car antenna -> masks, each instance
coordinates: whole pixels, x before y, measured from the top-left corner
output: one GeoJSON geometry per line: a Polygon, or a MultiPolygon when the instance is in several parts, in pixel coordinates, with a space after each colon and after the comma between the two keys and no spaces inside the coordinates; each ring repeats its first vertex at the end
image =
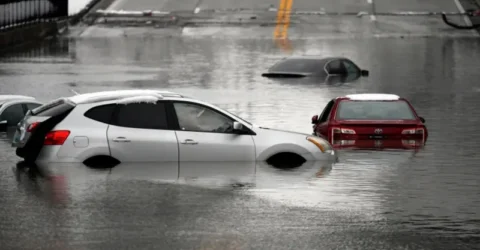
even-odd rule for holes
{"type": "Polygon", "coordinates": [[[76,95],[79,95],[79,93],[72,89],[69,90],[76,95]]]}

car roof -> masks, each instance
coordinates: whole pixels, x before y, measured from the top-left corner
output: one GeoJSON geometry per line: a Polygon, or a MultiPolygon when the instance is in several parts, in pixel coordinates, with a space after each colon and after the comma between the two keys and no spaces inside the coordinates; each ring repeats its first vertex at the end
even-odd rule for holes
{"type": "Polygon", "coordinates": [[[83,94],[78,94],[70,97],[64,98],[68,101],[74,104],[86,104],[99,102],[110,101],[118,101],[124,103],[131,101],[132,102],[140,102],[143,100],[147,102],[152,101],[154,97],[158,100],[168,98],[186,98],[186,96],[176,93],[168,91],[151,89],[131,89],[129,90],[123,90],[105,91],[95,92],[83,94]]]}
{"type": "Polygon", "coordinates": [[[364,93],[362,94],[352,94],[337,98],[341,99],[360,101],[390,101],[399,100],[403,99],[399,96],[394,94],[374,93],[364,93]]]}
{"type": "Polygon", "coordinates": [[[28,101],[26,100],[34,101],[35,99],[34,97],[21,95],[0,95],[0,104],[3,104],[10,101],[24,100],[28,101]]]}

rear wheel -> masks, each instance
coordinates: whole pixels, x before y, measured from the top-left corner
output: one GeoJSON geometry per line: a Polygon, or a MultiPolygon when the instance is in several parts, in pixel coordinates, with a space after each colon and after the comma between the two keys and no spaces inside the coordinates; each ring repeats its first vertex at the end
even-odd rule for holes
{"type": "Polygon", "coordinates": [[[112,168],[116,166],[121,163],[119,160],[113,157],[106,155],[98,155],[89,158],[84,161],[83,164],[91,168],[100,168],[98,169],[107,168],[112,168]]]}

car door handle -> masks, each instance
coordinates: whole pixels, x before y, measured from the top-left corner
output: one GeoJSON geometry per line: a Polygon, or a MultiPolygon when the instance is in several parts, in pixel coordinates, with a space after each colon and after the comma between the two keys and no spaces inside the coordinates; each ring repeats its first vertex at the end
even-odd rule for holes
{"type": "Polygon", "coordinates": [[[124,137],[118,137],[112,140],[115,142],[130,142],[130,140],[129,140],[124,137]]]}
{"type": "Polygon", "coordinates": [[[185,141],[180,143],[183,144],[184,144],[195,145],[199,143],[191,139],[185,139],[187,140],[183,140],[185,141]]]}

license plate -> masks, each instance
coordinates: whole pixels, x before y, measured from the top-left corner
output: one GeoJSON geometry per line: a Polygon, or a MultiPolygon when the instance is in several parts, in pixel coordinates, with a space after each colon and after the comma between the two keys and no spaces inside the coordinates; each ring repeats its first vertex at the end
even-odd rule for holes
{"type": "Polygon", "coordinates": [[[380,135],[379,135],[372,135],[368,137],[371,139],[383,139],[387,137],[380,135]]]}

